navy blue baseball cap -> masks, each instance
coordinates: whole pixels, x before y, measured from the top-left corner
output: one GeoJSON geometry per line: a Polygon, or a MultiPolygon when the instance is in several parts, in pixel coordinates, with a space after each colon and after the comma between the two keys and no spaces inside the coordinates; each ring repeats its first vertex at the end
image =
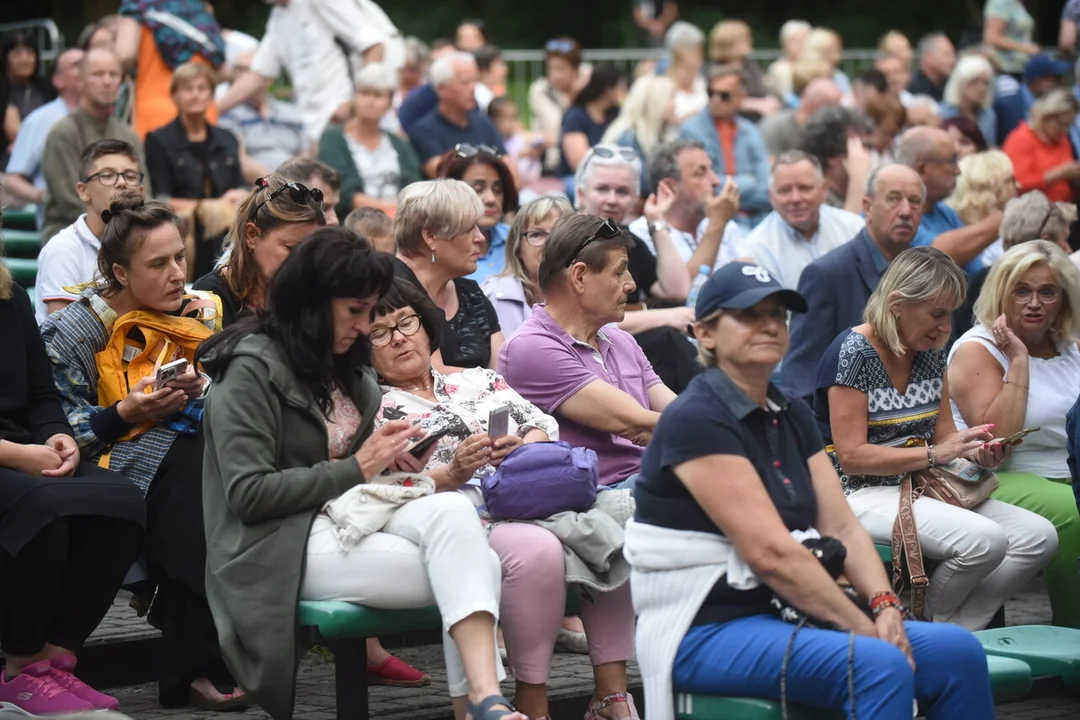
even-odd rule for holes
{"type": "Polygon", "coordinates": [[[701,288],[695,307],[696,320],[700,320],[721,309],[743,309],[751,307],[771,296],[778,295],[788,310],[796,312],[806,312],[808,308],[806,301],[798,292],[785,288],[764,268],[753,263],[743,262],[731,262],[716,270],[701,288]]]}
{"type": "Polygon", "coordinates": [[[1047,54],[1040,53],[1031,56],[1024,68],[1023,76],[1026,81],[1047,77],[1056,76],[1062,76],[1067,74],[1072,70],[1072,66],[1068,61],[1058,60],[1047,54]]]}

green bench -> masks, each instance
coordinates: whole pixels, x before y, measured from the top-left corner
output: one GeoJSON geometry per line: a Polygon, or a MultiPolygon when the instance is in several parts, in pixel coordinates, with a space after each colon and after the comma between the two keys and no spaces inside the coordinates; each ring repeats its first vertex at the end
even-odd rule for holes
{"type": "Polygon", "coordinates": [[[31,287],[35,285],[38,265],[36,259],[19,258],[11,257],[4,257],[0,259],[10,270],[13,277],[17,283],[25,288],[31,287]]]}
{"type": "Polygon", "coordinates": [[[34,230],[37,225],[36,206],[31,205],[29,206],[6,208],[3,211],[2,223],[5,228],[10,228],[30,230],[34,230]]]}
{"type": "Polygon", "coordinates": [[[5,228],[0,231],[0,238],[5,256],[19,258],[36,259],[42,247],[40,237],[36,231],[16,230],[5,228]]]}
{"type": "Polygon", "coordinates": [[[1072,691],[1080,690],[1080,630],[1068,628],[1043,625],[1029,625],[990,629],[974,632],[975,636],[979,639],[988,655],[1019,660],[1029,665],[1034,677],[1059,677],[1065,686],[1072,691]]]}

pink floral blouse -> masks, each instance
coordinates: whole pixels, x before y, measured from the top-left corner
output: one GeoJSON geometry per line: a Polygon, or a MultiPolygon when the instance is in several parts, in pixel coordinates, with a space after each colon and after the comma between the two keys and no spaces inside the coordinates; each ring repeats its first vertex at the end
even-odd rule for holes
{"type": "Polygon", "coordinates": [[[332,406],[329,418],[325,421],[329,440],[328,451],[330,459],[340,459],[345,457],[352,441],[359,429],[361,422],[361,414],[352,400],[339,389],[335,389],[332,394],[332,406]]]}

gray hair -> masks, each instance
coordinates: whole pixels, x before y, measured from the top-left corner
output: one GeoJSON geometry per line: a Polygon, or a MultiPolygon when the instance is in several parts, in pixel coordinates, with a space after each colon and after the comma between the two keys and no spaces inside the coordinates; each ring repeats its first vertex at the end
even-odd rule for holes
{"type": "Polygon", "coordinates": [[[436,87],[450,83],[455,79],[457,65],[462,64],[476,66],[476,60],[472,54],[456,50],[441,57],[433,63],[429,73],[431,84],[436,87]]]}
{"type": "Polygon", "coordinates": [[[821,164],[816,157],[805,151],[796,149],[782,152],[778,155],[774,161],[770,172],[774,175],[778,167],[792,165],[805,161],[811,163],[818,174],[823,176],[823,169],[821,164]]]}
{"type": "Polygon", "coordinates": [[[803,20],[793,19],[787,21],[780,27],[779,38],[782,45],[795,36],[799,34],[807,34],[812,28],[811,24],[803,20]]]}
{"type": "Polygon", "coordinates": [[[1055,242],[1064,237],[1069,229],[1070,219],[1061,206],[1066,204],[1051,202],[1040,190],[1033,190],[1023,195],[1009,200],[1005,207],[1000,227],[1000,234],[1003,245],[1006,250],[1016,245],[1041,238],[1055,242]]]}
{"type": "Polygon", "coordinates": [[[1048,117],[1066,114],[1077,114],[1080,104],[1070,91],[1063,89],[1058,89],[1048,93],[1035,101],[1030,110],[1030,123],[1035,126],[1048,117]]]}
{"type": "Polygon", "coordinates": [[[989,61],[984,56],[971,54],[961,57],[945,85],[943,92],[943,101],[948,105],[960,106],[962,92],[970,83],[981,76],[989,77],[990,83],[982,107],[987,109],[992,105],[993,97],[993,79],[995,74],[989,61]]]}
{"type": "Polygon", "coordinates": [[[929,132],[912,132],[906,133],[902,136],[896,152],[896,160],[897,164],[905,165],[914,169],[936,150],[938,142],[929,132]]]}
{"type": "MultiPolygon", "coordinates": [[[[864,186],[864,193],[866,198],[872,199],[876,196],[878,181],[878,177],[881,171],[889,167],[902,164],[903,163],[892,163],[894,164],[880,166],[872,170],[868,177],[864,186]]],[[[920,191],[924,201],[926,197],[926,188],[925,183],[920,176],[919,179],[920,191]]]]}
{"type": "Polygon", "coordinates": [[[673,51],[679,48],[690,46],[704,46],[705,40],[705,35],[703,31],[691,23],[683,21],[677,21],[670,26],[665,36],[665,46],[669,51],[673,51]]]}
{"type": "Polygon", "coordinates": [[[592,171],[599,167],[628,168],[631,172],[631,183],[632,192],[637,197],[640,193],[640,186],[642,171],[642,161],[639,155],[630,148],[611,144],[597,144],[591,148],[583,158],[575,174],[575,188],[583,189],[588,186],[592,171]],[[611,157],[602,157],[596,152],[599,150],[607,150],[611,152],[611,157]],[[633,161],[623,156],[625,151],[630,151],[634,157],[633,161]]]}
{"type": "Polygon", "coordinates": [[[915,108],[927,106],[937,116],[940,112],[939,105],[933,97],[923,94],[918,94],[912,96],[909,100],[907,106],[908,110],[915,108]]]}
{"type": "Polygon", "coordinates": [[[367,89],[392,93],[397,89],[396,73],[388,66],[380,62],[373,62],[365,64],[355,76],[355,89],[367,89]]]}
{"type": "Polygon", "coordinates": [[[942,39],[948,40],[947,34],[940,32],[933,32],[923,36],[919,41],[917,47],[919,55],[924,55],[933,52],[938,41],[942,39]]]}
{"type": "Polygon", "coordinates": [[[421,66],[426,65],[430,59],[430,50],[429,46],[417,37],[413,36],[404,37],[405,65],[421,66]]]}
{"type": "Polygon", "coordinates": [[[678,156],[685,150],[691,148],[705,150],[704,144],[698,140],[688,139],[680,139],[662,144],[655,151],[648,168],[648,180],[650,189],[655,191],[661,181],[665,179],[672,179],[681,180],[681,171],[678,161],[678,156]]]}

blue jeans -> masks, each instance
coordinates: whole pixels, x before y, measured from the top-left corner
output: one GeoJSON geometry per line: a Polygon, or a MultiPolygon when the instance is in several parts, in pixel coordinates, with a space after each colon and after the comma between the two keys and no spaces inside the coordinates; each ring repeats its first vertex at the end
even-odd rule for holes
{"type": "MultiPolygon", "coordinates": [[[[971,633],[957,625],[907,621],[906,628],[918,670],[912,672],[904,655],[895,646],[875,638],[856,636],[854,651],[854,698],[857,717],[878,720],[912,720],[913,698],[918,700],[919,712],[931,720],[962,718],[977,720],[995,717],[985,652],[971,633]]],[[[780,700],[780,669],[794,626],[770,615],[758,615],[724,623],[692,627],[683,639],[672,671],[676,691],[780,700]]],[[[842,632],[805,628],[799,631],[792,649],[787,676],[788,702],[844,712],[851,717],[848,683],[849,635],[842,632]]]]}
{"type": "Polygon", "coordinates": [[[608,490],[630,490],[632,491],[637,480],[641,473],[635,473],[623,480],[607,486],[600,486],[601,490],[607,489],[608,490]]]}

